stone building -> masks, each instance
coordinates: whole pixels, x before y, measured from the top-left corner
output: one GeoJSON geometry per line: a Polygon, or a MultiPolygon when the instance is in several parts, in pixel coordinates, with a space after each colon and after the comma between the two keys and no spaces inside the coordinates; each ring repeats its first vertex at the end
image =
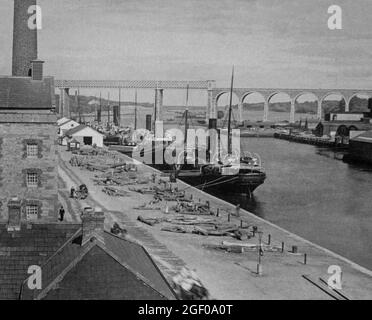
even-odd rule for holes
{"type": "Polygon", "coordinates": [[[0,81],[0,197],[1,204],[0,211],[0,220],[7,220],[10,228],[19,228],[21,221],[39,221],[48,222],[57,221],[58,215],[57,209],[58,201],[57,178],[57,157],[56,150],[57,138],[56,115],[53,111],[53,102],[52,95],[54,91],[52,78],[46,78],[40,81],[35,81],[30,78],[22,78],[2,77],[0,81]]]}
{"type": "Polygon", "coordinates": [[[7,221],[9,231],[20,229],[22,221],[45,222],[56,222],[58,217],[57,207],[58,203],[57,176],[57,156],[56,152],[57,138],[56,116],[55,112],[54,83],[53,78],[43,76],[43,61],[37,59],[37,29],[30,28],[29,22],[33,15],[37,0],[14,0],[13,58],[12,65],[12,77],[0,77],[0,221],[7,221]]]}

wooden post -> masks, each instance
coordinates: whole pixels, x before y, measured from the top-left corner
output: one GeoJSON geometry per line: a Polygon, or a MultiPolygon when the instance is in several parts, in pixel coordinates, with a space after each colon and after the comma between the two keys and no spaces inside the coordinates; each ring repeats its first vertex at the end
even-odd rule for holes
{"type": "Polygon", "coordinates": [[[304,263],[306,266],[307,262],[307,255],[305,252],[304,257],[304,263]]]}
{"type": "Polygon", "coordinates": [[[284,250],[284,242],[282,242],[282,246],[281,251],[283,254],[284,250]]]}
{"type": "Polygon", "coordinates": [[[217,212],[216,216],[219,217],[219,208],[217,208],[217,212]]]}
{"type": "Polygon", "coordinates": [[[258,275],[262,275],[263,270],[262,269],[261,259],[262,247],[262,236],[263,234],[261,230],[259,233],[258,231],[259,238],[258,255],[257,273],[258,275]]]}
{"type": "Polygon", "coordinates": [[[268,245],[272,244],[271,243],[271,234],[268,234],[268,245]]]}
{"type": "Polygon", "coordinates": [[[228,215],[228,222],[230,222],[230,212],[228,215]]]}

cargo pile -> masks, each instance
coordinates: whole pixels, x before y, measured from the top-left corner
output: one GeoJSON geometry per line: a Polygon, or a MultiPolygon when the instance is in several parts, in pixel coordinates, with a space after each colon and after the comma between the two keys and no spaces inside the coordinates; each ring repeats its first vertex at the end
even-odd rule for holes
{"type": "Polygon", "coordinates": [[[124,197],[129,195],[129,192],[120,188],[120,187],[147,184],[151,178],[142,175],[138,173],[137,165],[123,160],[120,154],[102,149],[97,150],[96,148],[86,149],[83,155],[73,155],[69,161],[71,166],[75,166],[85,170],[101,172],[101,173],[95,175],[93,179],[95,185],[103,186],[102,191],[106,194],[113,197],[124,197]]]}

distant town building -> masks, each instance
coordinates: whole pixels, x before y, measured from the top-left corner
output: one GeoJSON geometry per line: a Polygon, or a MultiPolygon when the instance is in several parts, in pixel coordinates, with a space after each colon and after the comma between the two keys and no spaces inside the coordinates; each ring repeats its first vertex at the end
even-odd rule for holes
{"type": "Polygon", "coordinates": [[[365,131],[372,130],[372,99],[369,99],[368,103],[368,107],[370,111],[366,112],[333,112],[325,115],[325,121],[320,122],[314,130],[314,134],[321,136],[325,135],[329,136],[338,137],[346,137],[348,138],[355,135],[353,132],[360,131],[365,131]]]}

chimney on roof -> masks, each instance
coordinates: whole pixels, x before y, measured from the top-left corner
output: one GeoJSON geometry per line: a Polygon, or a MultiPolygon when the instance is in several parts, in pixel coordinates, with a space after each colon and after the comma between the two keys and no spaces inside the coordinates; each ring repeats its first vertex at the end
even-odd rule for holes
{"type": "Polygon", "coordinates": [[[44,61],[40,60],[36,59],[38,60],[32,60],[31,63],[31,68],[32,80],[36,80],[41,81],[43,80],[43,67],[44,61]]]}
{"type": "Polygon", "coordinates": [[[37,28],[29,25],[30,20],[32,21],[36,8],[37,0],[14,0],[13,36],[13,46],[12,69],[12,76],[29,77],[32,73],[31,61],[36,60],[38,55],[37,50],[37,28]]]}
{"type": "Polygon", "coordinates": [[[19,231],[21,227],[21,208],[22,204],[20,199],[16,196],[13,196],[8,202],[7,206],[8,208],[8,223],[7,230],[10,231],[19,231]]]}
{"type": "Polygon", "coordinates": [[[94,209],[90,207],[85,207],[81,216],[82,224],[82,241],[81,245],[83,246],[94,238],[104,243],[104,223],[105,217],[103,212],[101,208],[96,208],[94,209]]]}

